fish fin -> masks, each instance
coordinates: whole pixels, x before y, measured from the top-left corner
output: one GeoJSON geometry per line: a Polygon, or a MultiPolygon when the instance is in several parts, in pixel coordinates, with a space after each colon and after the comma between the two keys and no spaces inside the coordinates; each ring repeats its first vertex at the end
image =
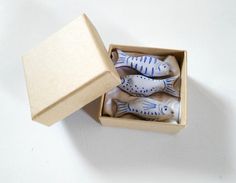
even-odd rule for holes
{"type": "Polygon", "coordinates": [[[116,105],[117,108],[115,113],[115,117],[120,117],[129,112],[130,111],[129,108],[129,104],[127,102],[123,102],[117,99],[114,99],[114,101],[116,105]]]}
{"type": "Polygon", "coordinates": [[[126,53],[122,52],[124,51],[118,50],[117,51],[118,55],[118,59],[116,63],[115,62],[115,67],[117,68],[120,67],[128,65],[126,63],[126,53]]]}
{"type": "Polygon", "coordinates": [[[180,94],[179,89],[178,91],[175,87],[174,89],[174,84],[178,77],[177,75],[177,77],[173,77],[169,78],[163,80],[164,84],[165,85],[163,90],[164,92],[174,96],[177,97],[179,97],[180,94]]]}

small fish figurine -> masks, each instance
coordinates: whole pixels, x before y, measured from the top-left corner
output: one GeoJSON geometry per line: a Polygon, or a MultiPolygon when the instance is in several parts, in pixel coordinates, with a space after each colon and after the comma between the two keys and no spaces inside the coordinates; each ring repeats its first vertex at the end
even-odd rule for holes
{"type": "Polygon", "coordinates": [[[126,102],[121,101],[117,99],[114,99],[117,109],[115,115],[115,117],[120,117],[128,113],[130,113],[140,117],[144,119],[153,120],[166,120],[172,118],[174,113],[173,111],[169,106],[164,104],[164,103],[159,102],[156,100],[144,97],[142,97],[126,102]]]}
{"type": "Polygon", "coordinates": [[[164,79],[155,79],[149,78],[145,76],[141,75],[127,75],[121,78],[121,83],[119,86],[120,89],[134,96],[149,96],[157,92],[164,92],[176,97],[179,97],[179,92],[176,88],[175,90],[174,86],[173,86],[178,77],[178,76],[168,78],[164,79]]]}
{"type": "Polygon", "coordinates": [[[153,77],[159,77],[166,76],[170,74],[170,66],[164,61],[162,61],[151,55],[137,56],[131,56],[120,50],[117,50],[118,55],[118,59],[115,65],[116,68],[121,67],[128,67],[132,68],[146,76],[153,77]]]}

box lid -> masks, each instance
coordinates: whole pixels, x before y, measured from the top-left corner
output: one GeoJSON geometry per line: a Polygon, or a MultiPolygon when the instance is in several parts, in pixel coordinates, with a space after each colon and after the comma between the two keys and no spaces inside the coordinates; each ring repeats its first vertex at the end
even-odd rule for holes
{"type": "Polygon", "coordinates": [[[103,43],[96,30],[86,15],[84,14],[79,17],[49,37],[22,57],[30,105],[32,120],[48,125],[50,125],[66,117],[111,89],[120,84],[120,78],[111,60],[108,55],[103,43]]]}

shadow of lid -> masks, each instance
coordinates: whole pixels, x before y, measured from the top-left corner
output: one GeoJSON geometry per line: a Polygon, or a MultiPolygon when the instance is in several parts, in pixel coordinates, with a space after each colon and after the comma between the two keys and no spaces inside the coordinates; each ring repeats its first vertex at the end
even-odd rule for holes
{"type": "Polygon", "coordinates": [[[232,173],[231,158],[230,154],[231,148],[229,144],[230,138],[228,133],[229,129],[227,122],[229,119],[228,105],[222,99],[193,79],[189,79],[188,85],[189,93],[189,110],[188,127],[175,136],[171,135],[124,129],[110,128],[105,128],[95,122],[96,120],[92,117],[98,109],[96,106],[97,101],[88,105],[82,110],[65,119],[65,127],[74,145],[78,151],[79,155],[83,155],[98,171],[110,172],[113,173],[118,171],[126,173],[139,172],[147,172],[154,169],[161,168],[165,168],[169,171],[178,171],[188,173],[198,172],[200,174],[223,176],[232,173]]]}

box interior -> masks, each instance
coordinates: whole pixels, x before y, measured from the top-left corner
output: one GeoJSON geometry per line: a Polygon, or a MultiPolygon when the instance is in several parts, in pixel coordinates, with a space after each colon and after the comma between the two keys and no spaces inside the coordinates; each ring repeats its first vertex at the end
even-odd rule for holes
{"type": "MultiPolygon", "coordinates": [[[[161,125],[167,126],[171,125],[184,127],[186,124],[186,104],[187,100],[186,91],[186,51],[181,50],[165,49],[154,48],[142,47],[127,46],[119,45],[110,45],[109,52],[108,54],[111,56],[112,51],[116,50],[114,49],[119,49],[123,51],[128,52],[138,53],[155,55],[162,56],[166,56],[171,55],[175,56],[178,62],[180,69],[181,73],[180,74],[180,80],[181,84],[180,89],[180,115],[181,117],[178,123],[176,124],[169,123],[165,122],[153,122],[142,120],[132,119],[128,119],[128,120],[128,121],[137,122],[139,126],[144,124],[153,126],[163,124],[161,125]]],[[[123,118],[117,118],[106,116],[103,115],[103,110],[105,95],[107,94],[104,94],[101,99],[100,109],[99,114],[99,118],[102,118],[108,120],[112,118],[112,120],[120,120],[120,124],[123,121],[127,120],[127,119],[123,118]]]]}

